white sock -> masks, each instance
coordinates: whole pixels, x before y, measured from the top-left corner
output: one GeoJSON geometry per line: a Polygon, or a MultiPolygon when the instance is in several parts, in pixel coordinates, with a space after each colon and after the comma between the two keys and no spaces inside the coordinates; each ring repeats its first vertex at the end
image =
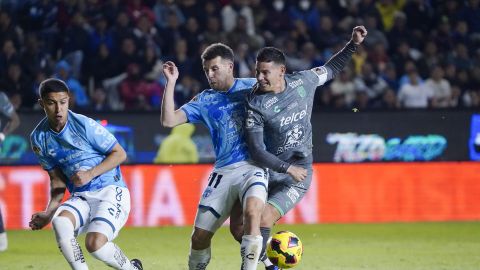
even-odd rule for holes
{"type": "Polygon", "coordinates": [[[68,218],[61,216],[57,216],[52,220],[52,224],[55,232],[57,242],[61,252],[67,261],[70,265],[72,269],[77,270],[89,270],[87,265],[83,253],[79,244],[74,236],[74,227],[72,223],[68,218]]]}
{"type": "Polygon", "coordinates": [[[6,232],[2,232],[1,234],[0,232],[0,252],[5,251],[8,247],[8,241],[6,232]]]}
{"type": "Polygon", "coordinates": [[[265,266],[266,267],[272,266],[273,264],[266,256],[263,260],[262,258],[262,262],[265,266]]]}
{"type": "Polygon", "coordinates": [[[257,269],[257,266],[259,259],[262,247],[262,239],[263,239],[261,235],[256,236],[250,235],[244,235],[242,238],[241,249],[242,263],[241,270],[253,270],[257,269]]]}
{"type": "Polygon", "coordinates": [[[189,270],[202,270],[206,269],[206,268],[209,263],[211,256],[211,249],[209,246],[207,249],[199,250],[190,249],[189,260],[188,264],[189,266],[189,270]]]}
{"type": "Polygon", "coordinates": [[[112,242],[107,242],[106,244],[96,251],[91,253],[92,256],[110,266],[115,269],[122,270],[135,270],[134,266],[132,265],[130,261],[119,247],[112,242]]]}

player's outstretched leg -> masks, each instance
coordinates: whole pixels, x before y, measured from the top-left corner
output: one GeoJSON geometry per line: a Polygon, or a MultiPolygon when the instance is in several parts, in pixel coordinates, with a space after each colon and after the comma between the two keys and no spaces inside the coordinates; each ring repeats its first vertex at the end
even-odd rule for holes
{"type": "Polygon", "coordinates": [[[257,269],[257,265],[261,254],[262,246],[262,237],[260,234],[260,221],[262,212],[265,204],[266,190],[261,188],[256,192],[252,189],[248,191],[256,196],[250,196],[246,198],[246,204],[244,208],[244,214],[245,234],[242,238],[241,246],[242,264],[241,270],[253,270],[257,269]]]}
{"type": "Polygon", "coordinates": [[[267,203],[264,209],[262,214],[260,228],[261,234],[263,238],[263,243],[262,247],[260,260],[264,263],[266,270],[278,270],[279,268],[273,265],[269,260],[266,255],[266,247],[268,240],[270,237],[271,229],[276,221],[281,218],[281,215],[277,209],[269,203],[267,203]]]}
{"type": "Polygon", "coordinates": [[[86,239],[86,248],[90,253],[93,257],[103,262],[109,266],[115,269],[122,270],[142,270],[141,262],[137,259],[130,261],[119,247],[114,243],[108,241],[107,236],[101,233],[95,232],[88,232],[86,239]]]}
{"type": "Polygon", "coordinates": [[[2,213],[0,208],[0,252],[5,251],[8,247],[8,242],[7,235],[5,231],[4,223],[3,222],[3,218],[2,213]]]}
{"type": "Polygon", "coordinates": [[[208,265],[210,261],[211,255],[211,250],[210,246],[211,242],[211,238],[214,236],[212,232],[195,227],[191,237],[191,246],[189,256],[188,267],[189,265],[189,270],[204,270],[208,265]]]}
{"type": "Polygon", "coordinates": [[[76,239],[74,235],[74,226],[72,222],[69,217],[63,216],[58,216],[52,219],[52,225],[55,232],[57,242],[61,252],[67,261],[70,265],[72,269],[77,270],[89,270],[87,265],[81,248],[76,239]]]}

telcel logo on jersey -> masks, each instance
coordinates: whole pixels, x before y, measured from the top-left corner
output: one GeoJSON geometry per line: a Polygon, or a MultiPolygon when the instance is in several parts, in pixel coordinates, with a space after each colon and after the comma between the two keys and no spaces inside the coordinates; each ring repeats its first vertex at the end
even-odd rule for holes
{"type": "Polygon", "coordinates": [[[281,118],[281,127],[285,126],[298,121],[304,118],[307,114],[307,109],[308,109],[307,105],[305,105],[305,109],[301,111],[293,112],[290,116],[281,118]]]}

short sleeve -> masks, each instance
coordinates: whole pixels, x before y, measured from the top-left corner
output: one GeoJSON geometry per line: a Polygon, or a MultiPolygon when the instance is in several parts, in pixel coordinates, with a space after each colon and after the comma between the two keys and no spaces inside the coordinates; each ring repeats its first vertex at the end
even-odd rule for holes
{"type": "Polygon", "coordinates": [[[39,161],[39,162],[41,166],[44,170],[49,171],[53,169],[56,165],[56,164],[51,158],[47,157],[47,156],[44,150],[38,142],[32,137],[31,138],[31,146],[32,150],[39,161]]]}
{"type": "Polygon", "coordinates": [[[93,119],[88,118],[86,122],[85,127],[86,137],[92,148],[104,154],[107,154],[111,152],[112,148],[116,145],[117,141],[113,134],[111,134],[108,130],[93,119]]]}
{"type": "Polygon", "coordinates": [[[201,112],[200,93],[187,103],[183,105],[180,109],[182,109],[185,113],[189,122],[192,123],[196,123],[201,122],[202,117],[201,112]]]}
{"type": "Polygon", "coordinates": [[[6,116],[9,117],[11,117],[14,111],[14,108],[12,104],[6,94],[2,92],[0,92],[0,112],[6,116]]]}

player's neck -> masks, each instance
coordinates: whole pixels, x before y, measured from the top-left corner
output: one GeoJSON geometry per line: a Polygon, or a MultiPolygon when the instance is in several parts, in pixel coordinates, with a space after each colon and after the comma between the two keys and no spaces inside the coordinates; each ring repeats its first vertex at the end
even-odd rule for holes
{"type": "Polygon", "coordinates": [[[235,82],[235,78],[233,77],[229,78],[228,78],[225,85],[225,89],[218,89],[223,92],[228,92],[233,86],[235,82]]]}
{"type": "Polygon", "coordinates": [[[272,91],[276,94],[283,93],[281,92],[285,91],[286,87],[286,81],[283,79],[274,89],[276,90],[272,91]]]}
{"type": "Polygon", "coordinates": [[[55,122],[49,121],[49,125],[52,130],[58,133],[61,132],[66,125],[67,121],[63,122],[64,123],[60,122],[55,122]]]}

